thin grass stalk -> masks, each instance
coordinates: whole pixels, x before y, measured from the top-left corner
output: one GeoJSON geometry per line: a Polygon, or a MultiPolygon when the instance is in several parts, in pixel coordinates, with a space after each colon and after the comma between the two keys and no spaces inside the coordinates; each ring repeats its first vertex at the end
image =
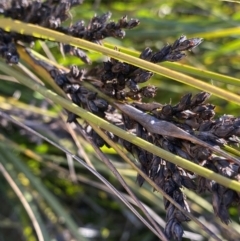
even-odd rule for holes
{"type": "MultiPolygon", "coordinates": [[[[114,166],[111,162],[99,149],[93,142],[90,143],[95,146],[94,147],[94,148],[97,153],[101,158],[101,159],[105,164],[111,171],[121,184],[131,197],[136,203],[137,205],[142,211],[159,234],[159,238],[163,240],[163,241],[168,240],[164,233],[162,231],[152,218],[148,212],[141,203],[135,195],[122,177],[114,166]]],[[[109,144],[112,145],[113,143],[96,125],[92,124],[91,123],[92,128],[109,144]]],[[[117,151],[119,150],[114,149],[117,151]]]]}
{"type": "Polygon", "coordinates": [[[20,171],[24,173],[25,175],[29,180],[31,184],[41,195],[47,202],[53,211],[54,210],[57,214],[58,216],[63,218],[67,226],[74,237],[78,240],[86,241],[89,239],[87,239],[79,233],[77,225],[67,213],[64,209],[64,208],[57,199],[52,194],[52,193],[45,188],[37,177],[36,177],[28,170],[27,166],[22,163],[20,159],[15,156],[11,151],[6,144],[2,143],[0,143],[0,150],[3,155],[6,159],[10,160],[13,165],[20,171]]]}
{"type": "Polygon", "coordinates": [[[11,160],[6,159],[1,156],[0,159],[0,170],[2,174],[14,192],[17,196],[19,200],[22,204],[29,217],[31,221],[37,237],[39,241],[50,241],[50,238],[41,218],[39,213],[32,201],[26,199],[24,195],[24,188],[19,182],[17,178],[17,175],[12,167],[9,166],[11,162],[11,160]]]}
{"type": "Polygon", "coordinates": [[[220,240],[215,234],[204,225],[196,218],[190,213],[189,213],[185,210],[172,198],[168,195],[157,185],[139,168],[134,164],[118,146],[111,140],[107,137],[105,133],[103,133],[100,129],[94,128],[94,129],[110,146],[115,149],[116,152],[132,167],[145,179],[148,183],[169,201],[178,209],[198,225],[202,229],[212,237],[216,239],[216,240],[220,240]]]}
{"type": "MultiPolygon", "coordinates": [[[[46,141],[67,154],[72,156],[73,160],[74,159],[83,166],[87,169],[103,182],[106,186],[110,188],[115,195],[137,216],[157,237],[158,233],[149,224],[138,212],[119,192],[115,187],[111,184],[100,174],[89,166],[82,160],[77,156],[73,154],[53,141],[44,136],[30,128],[20,122],[15,120],[0,110],[0,116],[25,129],[31,133],[37,136],[46,141]]],[[[63,216],[67,224],[67,221],[71,221],[71,219],[63,210],[63,215],[61,215],[61,209],[59,210],[59,203],[56,208],[55,205],[53,208],[59,216],[63,216]]],[[[53,196],[49,193],[46,194],[50,194],[50,197],[46,197],[45,193],[41,193],[44,198],[52,205],[52,202],[53,196]]],[[[70,230],[70,232],[75,225],[75,224],[71,222],[70,222],[68,226],[70,230]],[[73,224],[74,226],[70,226],[73,224]]],[[[37,188],[40,184],[38,179],[37,179],[33,181],[37,183],[37,188]]],[[[32,177],[33,177],[31,173],[27,171],[26,175],[30,175],[32,177]]],[[[2,143],[0,143],[0,148],[2,144],[4,146],[6,146],[2,143]]],[[[7,154],[11,155],[10,153],[6,153],[7,156],[7,154]]],[[[80,239],[84,241],[86,239],[80,239]]],[[[24,169],[27,167],[23,167],[24,169]]],[[[39,188],[41,189],[41,185],[39,188]]]]}

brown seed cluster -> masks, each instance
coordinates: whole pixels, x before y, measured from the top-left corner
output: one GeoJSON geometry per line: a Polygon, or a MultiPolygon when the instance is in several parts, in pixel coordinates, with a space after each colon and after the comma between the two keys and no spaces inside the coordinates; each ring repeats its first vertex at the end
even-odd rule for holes
{"type": "Polygon", "coordinates": [[[51,27],[51,23],[55,21],[62,22],[69,18],[69,11],[72,7],[77,5],[82,4],[83,0],[67,0],[69,1],[61,0],[49,0],[43,1],[35,0],[37,1],[27,0],[3,0],[0,5],[0,9],[3,15],[10,18],[19,20],[25,22],[36,24],[46,27],[51,27]]]}
{"type": "MultiPolygon", "coordinates": [[[[164,120],[173,124],[192,135],[209,144],[216,147],[221,147],[225,144],[238,145],[240,133],[240,119],[229,115],[215,118],[215,106],[206,102],[210,96],[207,92],[201,92],[194,96],[186,93],[176,105],[142,102],[142,97],[151,98],[155,96],[157,90],[155,86],[148,85],[140,88],[138,84],[146,82],[152,77],[153,73],[114,59],[109,59],[96,68],[85,70],[80,69],[76,66],[71,66],[70,71],[65,72],[36,59],[32,56],[35,62],[47,70],[56,83],[71,99],[77,105],[137,136],[172,153],[205,167],[231,179],[240,181],[240,170],[238,165],[220,156],[215,155],[209,150],[201,146],[182,139],[161,135],[147,131],[144,127],[130,116],[119,112],[105,100],[82,85],[82,81],[94,80],[94,85],[104,93],[117,101],[126,101],[130,98],[133,107],[149,114],[160,120],[164,120]]],[[[140,167],[154,182],[188,212],[190,211],[181,188],[186,188],[202,193],[208,191],[212,196],[212,203],[215,214],[227,225],[230,221],[228,209],[231,205],[240,204],[240,194],[224,187],[213,181],[197,176],[193,173],[186,170],[134,145],[127,141],[121,139],[106,130],[107,135],[113,140],[121,144],[138,159],[140,167]]],[[[87,25],[81,20],[68,27],[62,27],[61,23],[69,17],[69,10],[72,6],[83,3],[79,0],[51,0],[43,2],[35,1],[20,0],[10,2],[6,1],[1,4],[3,15],[16,19],[37,24],[60,31],[73,36],[98,43],[103,39],[110,36],[121,38],[125,35],[124,29],[131,29],[139,24],[138,20],[133,19],[129,20],[124,16],[117,22],[109,21],[111,14],[107,13],[101,16],[94,16],[87,25]],[[29,11],[28,15],[20,14],[29,11]]],[[[181,36],[172,44],[168,44],[158,51],[154,52],[148,47],[140,54],[140,58],[155,63],[166,61],[179,61],[185,56],[185,51],[191,50],[202,42],[202,38],[195,38],[189,39],[185,36],[181,36]]],[[[172,204],[164,198],[164,204],[166,211],[166,222],[165,233],[168,239],[182,240],[183,230],[182,223],[190,220],[172,204]]],[[[8,34],[1,30],[0,35],[1,56],[6,59],[8,63],[17,63],[19,58],[14,43],[17,35],[13,33],[8,34]]],[[[66,45],[62,45],[64,52],[69,52],[79,56],[86,63],[91,62],[82,50],[66,45]]],[[[106,145],[105,141],[87,125],[85,127],[88,134],[99,147],[106,145]]],[[[77,121],[75,114],[69,113],[68,118],[69,123],[77,121]]],[[[138,175],[137,180],[140,186],[144,184],[144,179],[138,175]]]]}
{"type": "MultiPolygon", "coordinates": [[[[143,83],[149,80],[153,75],[153,73],[131,65],[119,61],[111,58],[108,62],[104,62],[104,66],[103,70],[100,74],[102,83],[102,90],[108,95],[119,100],[123,100],[127,98],[140,101],[143,97],[150,98],[154,97],[156,93],[157,88],[154,86],[145,86],[140,89],[138,84],[143,83]]],[[[202,38],[187,39],[187,37],[182,35],[180,38],[175,41],[172,45],[168,44],[158,51],[154,53],[150,48],[146,48],[140,55],[140,58],[154,63],[157,63],[165,61],[177,61],[183,58],[185,55],[184,51],[191,50],[197,46],[202,42],[202,38]]]]}
{"type": "MultiPolygon", "coordinates": [[[[206,104],[205,102],[210,96],[208,93],[202,92],[192,97],[191,93],[184,96],[177,105],[167,105],[159,106],[155,109],[149,106],[149,112],[159,119],[168,121],[176,125],[180,128],[188,132],[211,145],[220,147],[224,144],[239,144],[239,136],[240,118],[236,118],[232,116],[225,115],[221,117],[214,119],[215,112],[213,104],[206,104]]],[[[202,193],[208,190],[212,195],[212,203],[215,214],[220,218],[222,222],[228,224],[230,220],[228,210],[230,206],[240,203],[240,198],[239,193],[222,186],[214,181],[201,177],[195,176],[194,173],[189,172],[150,153],[128,143],[127,147],[129,151],[134,151],[137,156],[141,165],[141,169],[153,179],[155,183],[159,186],[186,210],[190,210],[180,188],[184,187],[202,193]]],[[[193,144],[187,141],[165,136],[162,136],[147,132],[144,128],[135,123],[136,129],[136,134],[140,137],[166,150],[179,156],[194,162],[224,176],[234,180],[240,181],[240,172],[239,165],[230,162],[226,159],[222,157],[213,155],[209,150],[198,145],[193,144]]],[[[183,232],[181,223],[189,219],[178,211],[169,201],[165,200],[166,216],[167,226],[166,224],[165,232],[168,238],[174,237],[176,240],[180,240],[183,232]]],[[[138,175],[138,181],[141,186],[144,181],[142,177],[138,175]]],[[[141,104],[138,103],[135,107],[146,111],[146,108],[141,108],[141,104]]]]}
{"type": "MultiPolygon", "coordinates": [[[[112,13],[108,12],[100,16],[94,16],[87,25],[83,20],[80,20],[68,27],[62,26],[62,23],[69,18],[71,18],[70,9],[75,6],[82,4],[83,0],[49,0],[45,1],[35,0],[36,1],[28,0],[14,0],[10,1],[4,0],[0,5],[0,12],[4,17],[8,17],[28,23],[36,24],[48,28],[79,38],[100,44],[102,40],[108,37],[122,38],[126,35],[124,29],[130,29],[135,27],[139,24],[139,20],[133,19],[128,20],[126,15],[117,21],[119,22],[109,21],[112,13]]],[[[89,64],[91,61],[83,50],[66,44],[60,44],[60,48],[65,54],[69,53],[80,58],[85,63],[89,64]]],[[[35,38],[28,36],[24,36],[14,33],[5,33],[8,35],[12,42],[19,40],[23,40],[25,42],[32,43],[35,38]]],[[[0,37],[0,45],[1,43],[1,35],[0,37]]]]}
{"type": "MultiPolygon", "coordinates": [[[[52,22],[57,21],[61,23],[62,22],[69,18],[70,14],[69,10],[74,6],[82,3],[82,0],[67,0],[69,1],[61,0],[48,0],[43,2],[38,0],[34,1],[30,0],[2,0],[0,4],[0,14],[6,17],[22,21],[28,23],[36,24],[43,27],[52,28],[52,22]]],[[[14,61],[10,61],[6,58],[5,58],[8,63],[12,63],[14,64],[18,62],[18,54],[16,53],[16,48],[14,44],[17,40],[21,40],[28,43],[34,43],[34,38],[30,36],[25,36],[15,33],[3,33],[8,36],[8,41],[6,44],[6,40],[0,36],[0,45],[3,45],[5,49],[8,48],[8,52],[13,52],[12,48],[15,48],[14,56],[16,56],[14,61]],[[12,47],[7,46],[11,43],[12,47]]]]}
{"type": "MultiPolygon", "coordinates": [[[[94,16],[87,25],[82,19],[73,24],[69,27],[61,27],[61,23],[60,21],[52,23],[51,27],[58,31],[64,32],[66,34],[79,38],[84,39],[101,45],[101,40],[102,40],[108,37],[123,38],[125,35],[125,31],[122,29],[130,29],[136,27],[140,22],[136,19],[132,19],[128,20],[126,15],[124,16],[116,22],[112,21],[109,21],[111,17],[111,13],[107,12],[101,16],[94,16]]],[[[65,54],[68,53],[72,54],[78,57],[83,61],[88,64],[90,63],[90,59],[86,55],[84,51],[78,48],[71,46],[67,44],[61,44],[61,48],[65,54]]]]}

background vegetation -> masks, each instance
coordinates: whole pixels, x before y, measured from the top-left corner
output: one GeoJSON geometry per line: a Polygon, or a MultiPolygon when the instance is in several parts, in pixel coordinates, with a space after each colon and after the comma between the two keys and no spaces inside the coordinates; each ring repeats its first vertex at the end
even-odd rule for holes
{"type": "MultiPolygon", "coordinates": [[[[35,227],[29,216],[28,208],[23,205],[24,200],[28,202],[36,220],[39,224],[45,240],[99,240],[120,241],[135,240],[148,241],[157,239],[155,235],[138,220],[135,216],[120,200],[110,193],[108,188],[86,169],[77,163],[68,155],[37,137],[0,118],[0,158],[2,175],[0,175],[1,204],[0,209],[0,240],[26,240],[31,241],[38,240],[35,227]]],[[[99,15],[108,11],[112,12],[112,19],[116,20],[125,15],[131,18],[136,18],[140,19],[140,26],[128,32],[123,40],[107,39],[105,43],[125,47],[131,50],[142,51],[147,46],[153,49],[159,49],[167,43],[172,43],[183,34],[189,37],[203,37],[205,41],[177,65],[168,62],[161,65],[197,77],[203,81],[234,93],[239,94],[239,49],[240,43],[239,34],[240,6],[239,2],[178,0],[158,1],[110,1],[96,0],[86,2],[82,5],[71,10],[74,21],[82,18],[87,22],[95,13],[99,15]],[[200,70],[215,72],[226,76],[211,75],[204,72],[184,68],[181,64],[192,66],[200,70]]],[[[29,126],[68,149],[74,154],[78,153],[82,157],[87,156],[94,168],[110,181],[119,190],[125,192],[111,172],[98,158],[92,147],[84,140],[79,137],[65,121],[61,108],[30,89],[18,83],[12,78],[1,72],[0,79],[0,104],[1,108],[29,126]]],[[[184,189],[187,196],[193,215],[199,218],[207,226],[216,232],[224,240],[232,240],[229,233],[240,240],[238,211],[235,207],[230,209],[232,222],[228,227],[215,218],[212,209],[209,196],[200,196],[184,189]]],[[[151,209],[151,215],[163,226],[165,213],[161,195],[152,191],[151,187],[146,184],[140,188],[136,183],[136,172],[117,155],[112,149],[104,148],[105,152],[117,168],[128,184],[139,198],[143,202],[151,209]]],[[[198,89],[193,87],[159,75],[155,75],[150,82],[158,87],[158,93],[155,100],[161,103],[177,103],[181,96],[188,92],[197,93],[198,89]]],[[[32,49],[49,58],[52,54],[59,64],[67,67],[72,64],[85,67],[79,59],[71,56],[63,57],[60,52],[57,43],[38,41],[32,49]]],[[[239,117],[239,106],[213,95],[210,100],[216,107],[217,115],[231,114],[239,117]]],[[[188,222],[185,227],[186,240],[210,240],[208,235],[193,222],[188,222]]],[[[44,74],[26,59],[21,59],[22,63],[40,78],[45,78],[44,74]]],[[[98,63],[105,59],[102,55],[90,52],[89,56],[93,62],[98,63]]]]}

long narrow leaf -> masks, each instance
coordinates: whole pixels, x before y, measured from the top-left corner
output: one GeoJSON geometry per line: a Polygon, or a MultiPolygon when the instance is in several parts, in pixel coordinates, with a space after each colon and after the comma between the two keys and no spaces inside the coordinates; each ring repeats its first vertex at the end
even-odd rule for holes
{"type": "Polygon", "coordinates": [[[62,33],[38,26],[31,24],[27,24],[19,21],[15,21],[10,19],[2,18],[4,19],[0,19],[0,27],[7,31],[13,31],[17,32],[21,34],[30,35],[34,36],[34,37],[58,42],[65,43],[84,49],[95,51],[116,59],[121,60],[125,62],[147,70],[152,72],[175,80],[199,89],[204,90],[213,94],[221,98],[235,103],[240,105],[240,97],[237,95],[222,89],[201,81],[195,78],[173,71],[163,67],[141,59],[101,46],[87,41],[69,36],[62,33]]]}

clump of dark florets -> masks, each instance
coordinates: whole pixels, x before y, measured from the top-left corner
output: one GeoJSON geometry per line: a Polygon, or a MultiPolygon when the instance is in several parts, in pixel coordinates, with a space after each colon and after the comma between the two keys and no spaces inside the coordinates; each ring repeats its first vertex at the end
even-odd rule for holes
{"type": "MultiPolygon", "coordinates": [[[[184,96],[177,105],[158,105],[155,103],[147,105],[138,103],[132,104],[137,108],[146,111],[159,119],[171,122],[180,128],[188,132],[202,140],[212,145],[221,147],[224,144],[233,144],[235,145],[240,143],[239,136],[240,119],[227,115],[214,119],[215,114],[214,109],[215,105],[205,103],[210,96],[207,92],[202,92],[192,97],[191,93],[184,96]]],[[[240,198],[237,192],[222,186],[214,181],[201,177],[197,177],[192,173],[173,164],[125,141],[124,142],[125,146],[130,152],[134,152],[139,160],[141,169],[154,180],[154,182],[176,201],[186,210],[189,211],[185,198],[181,191],[182,187],[201,192],[208,191],[212,194],[212,203],[215,214],[220,218],[222,222],[228,224],[230,220],[228,210],[229,207],[240,202],[240,198]]],[[[131,121],[131,126],[124,126],[132,129],[136,128],[136,135],[166,150],[179,156],[194,162],[224,176],[234,180],[240,181],[239,165],[232,163],[225,158],[215,155],[207,149],[195,144],[193,144],[185,140],[164,136],[162,136],[147,132],[139,123],[131,121]]],[[[181,240],[183,230],[181,223],[189,219],[176,209],[169,201],[165,200],[166,216],[167,224],[165,230],[166,235],[169,239],[173,237],[177,240],[181,240]]],[[[139,175],[137,181],[141,186],[145,180],[139,175]]]]}
{"type": "MultiPolygon", "coordinates": [[[[103,84],[103,91],[108,95],[119,100],[122,100],[128,98],[140,101],[143,97],[150,98],[154,97],[156,93],[157,88],[153,86],[147,86],[140,88],[139,84],[146,82],[153,76],[153,73],[123,62],[114,59],[110,59],[109,61],[105,62],[101,76],[101,80],[103,84]]],[[[168,44],[160,50],[154,53],[150,48],[146,48],[140,55],[140,58],[151,62],[156,63],[166,61],[178,61],[182,59],[185,55],[184,51],[191,50],[197,46],[202,42],[202,39],[200,38],[187,39],[186,36],[182,36],[175,41],[172,45],[168,44]]]]}
{"type": "MultiPolygon", "coordinates": [[[[83,3],[83,0],[51,0],[43,1],[21,0],[16,1],[3,1],[0,5],[0,13],[5,17],[14,19],[34,24],[58,31],[66,34],[72,36],[90,41],[96,43],[101,44],[101,40],[102,40],[108,37],[122,38],[126,35],[124,29],[131,29],[135,27],[139,24],[139,20],[133,19],[128,20],[125,15],[116,22],[110,20],[111,14],[109,11],[101,16],[94,16],[87,25],[83,20],[79,20],[68,27],[62,26],[62,23],[71,17],[70,9],[75,6],[83,3]]],[[[60,44],[60,48],[64,54],[69,53],[80,58],[85,63],[89,64],[91,61],[83,50],[66,44],[60,44]]],[[[36,39],[30,36],[25,36],[15,33],[5,33],[11,40],[12,45],[14,45],[13,40],[15,41],[20,40],[27,43],[33,43],[36,39]]]]}

